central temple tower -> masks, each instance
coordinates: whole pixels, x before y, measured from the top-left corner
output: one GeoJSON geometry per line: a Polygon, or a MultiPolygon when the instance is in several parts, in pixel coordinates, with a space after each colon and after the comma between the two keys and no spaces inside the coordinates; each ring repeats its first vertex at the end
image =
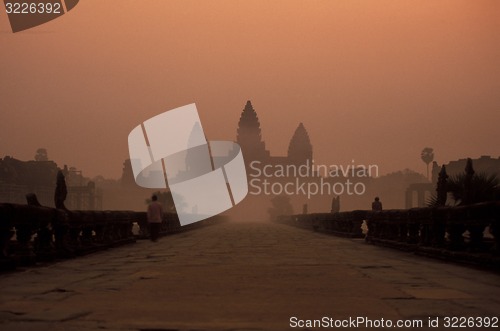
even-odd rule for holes
{"type": "MultiPolygon", "coordinates": [[[[237,142],[241,148],[247,168],[253,161],[260,161],[260,166],[264,166],[268,165],[275,166],[279,165],[284,166],[292,165],[296,166],[307,165],[311,166],[313,157],[313,148],[307,131],[304,125],[300,123],[294,133],[289,144],[287,156],[271,156],[269,151],[266,149],[264,140],[262,138],[260,123],[257,114],[250,101],[247,101],[240,118],[237,131],[237,142]]],[[[255,166],[260,167],[257,163],[255,166]]]]}
{"type": "Polygon", "coordinates": [[[265,147],[265,142],[262,140],[260,123],[257,115],[250,101],[247,102],[243,110],[238,124],[237,135],[237,142],[241,147],[244,159],[247,165],[254,161],[268,162],[270,155],[269,151],[265,147]]]}

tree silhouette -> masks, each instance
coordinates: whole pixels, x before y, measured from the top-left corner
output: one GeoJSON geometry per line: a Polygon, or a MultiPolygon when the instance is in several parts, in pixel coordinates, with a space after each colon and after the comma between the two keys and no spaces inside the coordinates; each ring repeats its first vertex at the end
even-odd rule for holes
{"type": "Polygon", "coordinates": [[[62,209],[67,210],[67,209],[64,204],[65,199],[66,201],[67,195],[67,188],[64,174],[60,169],[57,174],[56,185],[56,187],[54,195],[54,201],[56,209],[62,209]]]}
{"type": "Polygon", "coordinates": [[[465,205],[487,201],[496,200],[500,197],[500,181],[496,174],[476,173],[473,168],[472,161],[469,157],[464,172],[450,178],[447,186],[449,192],[451,192],[456,204],[465,205]]]}
{"type": "Polygon", "coordinates": [[[427,147],[423,149],[421,153],[421,157],[422,161],[426,164],[427,168],[427,179],[429,179],[429,165],[434,159],[434,155],[433,148],[427,147]]]}
{"type": "Polygon", "coordinates": [[[427,204],[431,207],[436,207],[445,205],[448,191],[451,195],[451,205],[466,205],[488,201],[491,201],[500,199],[500,180],[496,174],[476,173],[473,168],[471,159],[469,158],[464,172],[458,174],[449,178],[443,165],[439,178],[437,188],[437,195],[434,195],[427,204]]]}
{"type": "Polygon", "coordinates": [[[441,170],[439,173],[437,182],[436,193],[429,199],[427,203],[429,207],[436,207],[445,206],[447,201],[448,193],[448,179],[449,177],[446,171],[445,165],[442,165],[441,170]]]}

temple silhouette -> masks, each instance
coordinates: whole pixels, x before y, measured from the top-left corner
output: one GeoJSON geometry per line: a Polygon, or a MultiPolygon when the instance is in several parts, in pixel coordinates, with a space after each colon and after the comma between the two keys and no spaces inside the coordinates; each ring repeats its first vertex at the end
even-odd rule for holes
{"type": "Polygon", "coordinates": [[[303,123],[299,124],[291,138],[289,143],[287,156],[272,156],[269,150],[266,149],[265,142],[262,136],[260,122],[257,114],[250,100],[248,100],[241,114],[238,125],[237,132],[237,142],[241,147],[247,169],[253,161],[259,161],[261,165],[293,165],[297,166],[304,165],[312,165],[313,155],[313,148],[307,131],[303,123]]]}
{"type": "MultiPolygon", "coordinates": [[[[249,99],[241,112],[237,127],[235,140],[241,147],[246,165],[250,192],[256,192],[257,188],[264,188],[264,182],[256,180],[252,186],[251,181],[255,178],[256,168],[261,168],[266,166],[287,168],[289,166],[308,168],[307,176],[291,175],[261,177],[259,180],[266,180],[271,185],[285,184],[295,182],[295,186],[305,183],[315,183],[322,187],[324,183],[333,184],[347,180],[362,182],[366,187],[365,194],[358,196],[343,195],[340,211],[362,209],[370,205],[375,196],[380,196],[384,202],[384,208],[401,208],[424,207],[429,199],[435,192],[438,175],[441,165],[445,165],[449,177],[463,172],[467,159],[452,160],[438,164],[435,160],[432,166],[432,181],[417,173],[405,170],[378,177],[325,177],[318,169],[318,165],[313,163],[313,146],[307,130],[303,123],[299,123],[290,138],[286,155],[274,155],[267,149],[258,115],[249,99]],[[255,161],[259,161],[251,169],[250,164],[255,161]]],[[[45,206],[54,206],[54,192],[57,170],[63,170],[68,187],[68,197],[65,204],[68,209],[88,210],[111,209],[144,210],[145,198],[158,190],[142,188],[136,185],[129,158],[123,162],[121,178],[114,180],[98,176],[92,179],[83,176],[81,171],[73,167],[59,167],[55,162],[45,158],[23,161],[5,155],[0,161],[0,202],[25,204],[27,192],[36,194],[40,203],[45,206]]],[[[331,202],[335,194],[324,192],[308,199],[300,190],[291,195],[287,195],[296,212],[302,208],[305,203],[309,203],[309,211],[317,211],[330,210],[331,202]]],[[[472,158],[476,172],[500,175],[500,157],[482,156],[478,158],[472,158]]],[[[276,194],[273,193],[263,197],[262,201],[273,199],[276,194]]],[[[330,158],[335,160],[334,150],[330,158]]],[[[266,213],[266,208],[263,204],[262,210],[266,213]]]]}

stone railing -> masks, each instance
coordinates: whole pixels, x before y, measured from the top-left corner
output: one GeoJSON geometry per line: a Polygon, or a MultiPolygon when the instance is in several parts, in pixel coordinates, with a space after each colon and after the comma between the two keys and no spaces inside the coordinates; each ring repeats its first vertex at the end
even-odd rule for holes
{"type": "MultiPolygon", "coordinates": [[[[7,270],[44,261],[52,261],[57,259],[74,257],[124,244],[133,243],[139,238],[147,238],[147,224],[145,212],[124,211],[73,211],[35,206],[5,203],[0,203],[0,270],[7,270]],[[141,229],[139,235],[135,236],[132,230],[135,222],[141,229]]],[[[222,215],[181,227],[176,214],[169,213],[164,215],[161,234],[164,235],[193,229],[222,220],[222,215]]]]}
{"type": "Polygon", "coordinates": [[[465,206],[428,208],[415,208],[403,210],[365,211],[360,210],[348,212],[281,216],[277,218],[277,222],[341,236],[358,238],[364,236],[361,229],[362,223],[366,222],[367,227],[366,242],[373,244],[387,246],[452,261],[468,263],[500,269],[500,201],[496,201],[465,206]]]}
{"type": "Polygon", "coordinates": [[[99,250],[123,244],[136,242],[132,230],[132,226],[140,217],[140,213],[129,211],[72,211],[43,207],[5,203],[0,203],[0,269],[7,269],[21,265],[28,265],[40,261],[49,261],[59,258],[66,258],[85,254],[99,250]]]}
{"type": "Polygon", "coordinates": [[[433,256],[451,260],[495,267],[500,269],[500,202],[487,202],[465,206],[429,208],[414,208],[406,210],[391,210],[367,213],[367,220],[368,232],[366,238],[367,242],[416,252],[418,254],[433,256]]]}
{"type": "Polygon", "coordinates": [[[361,226],[366,218],[367,211],[357,210],[358,211],[331,213],[325,213],[303,214],[287,216],[279,216],[276,221],[285,224],[327,233],[335,234],[335,235],[354,238],[360,238],[364,237],[361,226]]]}

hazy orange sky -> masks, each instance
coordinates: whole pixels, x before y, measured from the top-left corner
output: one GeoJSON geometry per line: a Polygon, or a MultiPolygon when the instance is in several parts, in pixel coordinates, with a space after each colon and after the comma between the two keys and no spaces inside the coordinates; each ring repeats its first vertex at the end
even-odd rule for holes
{"type": "Polygon", "coordinates": [[[157,0],[81,0],[77,7],[62,17],[39,27],[15,34],[11,32],[3,6],[0,15],[0,110],[0,156],[10,155],[23,160],[33,159],[37,148],[46,147],[50,157],[61,166],[67,164],[83,170],[86,176],[102,175],[115,179],[121,175],[122,161],[128,157],[127,136],[134,127],[148,118],[172,108],[196,102],[205,132],[209,140],[234,140],[239,117],[247,99],[251,100],[261,120],[263,138],[273,155],[285,155],[291,137],[299,122],[303,122],[313,143],[315,163],[332,164],[360,163],[378,165],[381,174],[407,168],[426,173],[419,154],[425,146],[434,147],[437,162],[484,155],[500,156],[500,1],[400,1],[290,1],[179,1],[157,0]]]}

